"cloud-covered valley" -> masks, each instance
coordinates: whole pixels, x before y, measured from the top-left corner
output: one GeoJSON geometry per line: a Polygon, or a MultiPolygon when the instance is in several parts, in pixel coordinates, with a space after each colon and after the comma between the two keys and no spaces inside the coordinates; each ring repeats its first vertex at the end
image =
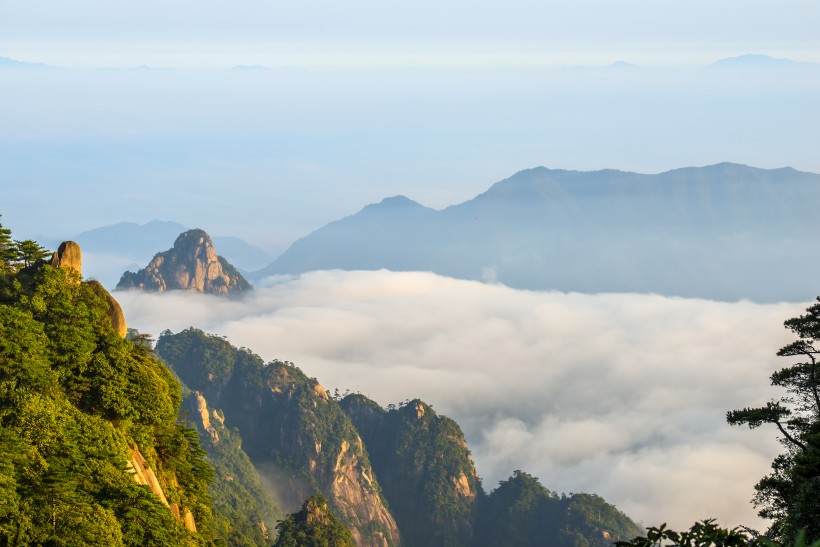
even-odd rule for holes
{"type": "Polygon", "coordinates": [[[418,397],[457,421],[465,431],[480,475],[488,491],[517,468],[532,473],[554,492],[596,492],[645,525],[689,526],[696,519],[715,517],[722,525],[763,527],[750,503],[754,483],[768,472],[770,462],[780,448],[771,429],[733,429],[725,423],[726,410],[759,404],[778,393],[769,387],[768,375],[782,363],[773,353],[791,339],[781,322],[801,312],[807,303],[793,304],[724,303],[649,295],[615,294],[591,295],[524,291],[421,273],[323,271],[273,280],[238,301],[180,292],[162,294],[116,293],[131,326],[157,336],[164,328],[176,332],[190,326],[227,337],[234,345],[247,347],[267,359],[290,360],[329,389],[360,391],[384,405],[418,397]]]}

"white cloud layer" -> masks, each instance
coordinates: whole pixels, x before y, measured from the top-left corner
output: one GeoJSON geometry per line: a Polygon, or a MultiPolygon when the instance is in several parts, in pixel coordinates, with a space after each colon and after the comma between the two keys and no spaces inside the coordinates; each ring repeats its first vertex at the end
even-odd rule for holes
{"type": "Polygon", "coordinates": [[[791,339],[781,322],[801,312],[804,306],[789,304],[722,303],[647,295],[591,295],[519,291],[500,286],[450,279],[427,273],[379,272],[318,272],[276,281],[238,301],[178,292],[167,294],[116,293],[131,326],[155,335],[167,328],[175,332],[190,326],[228,337],[234,345],[247,347],[267,359],[290,360],[327,387],[360,391],[384,405],[418,396],[462,425],[487,490],[519,468],[533,474],[555,492],[596,492],[645,525],[689,526],[695,519],[716,518],[721,524],[763,526],[750,503],[754,483],[768,472],[770,461],[779,450],[774,431],[730,429],[724,418],[727,410],[760,403],[777,394],[769,387],[768,376],[781,363],[773,353],[791,339]]]}

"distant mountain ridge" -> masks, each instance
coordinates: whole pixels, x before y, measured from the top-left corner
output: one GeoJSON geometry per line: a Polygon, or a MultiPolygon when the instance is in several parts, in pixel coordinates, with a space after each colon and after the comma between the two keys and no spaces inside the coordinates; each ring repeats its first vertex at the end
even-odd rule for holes
{"type": "MultiPolygon", "coordinates": [[[[126,257],[137,262],[145,261],[153,256],[158,250],[170,247],[179,234],[189,229],[189,227],[174,221],[163,221],[155,219],[147,223],[122,222],[85,231],[73,238],[88,252],[126,257]]],[[[216,235],[212,237],[215,246],[220,249],[220,253],[242,270],[247,270],[257,268],[273,259],[273,254],[258,248],[237,237],[216,235]]]]}
{"type": "Polygon", "coordinates": [[[521,171],[468,201],[436,211],[402,196],[391,197],[324,227],[299,240],[269,266],[249,275],[256,281],[270,275],[295,274],[321,269],[427,271],[458,278],[498,282],[517,288],[587,292],[653,292],[666,295],[731,300],[746,298],[758,301],[805,300],[817,289],[814,272],[820,265],[820,258],[805,255],[804,249],[817,247],[820,230],[820,175],[790,169],[760,169],[730,162],[703,167],[688,167],[651,175],[612,170],[585,172],[536,168],[521,171]]]}
{"type": "Polygon", "coordinates": [[[8,57],[0,56],[0,69],[46,69],[51,70],[57,68],[57,67],[52,66],[41,63],[34,63],[16,60],[8,57]]]}
{"type": "Polygon", "coordinates": [[[710,64],[709,67],[720,68],[782,68],[819,66],[815,63],[800,62],[785,58],[777,58],[766,55],[752,53],[748,54],[720,59],[710,64]]]}

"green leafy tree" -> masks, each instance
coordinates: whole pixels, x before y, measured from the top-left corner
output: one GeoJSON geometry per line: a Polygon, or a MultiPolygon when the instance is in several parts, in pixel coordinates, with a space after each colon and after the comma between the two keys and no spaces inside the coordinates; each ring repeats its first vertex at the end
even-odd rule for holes
{"type": "Polygon", "coordinates": [[[786,389],[786,396],[760,407],[729,411],[726,420],[733,425],[747,425],[752,429],[768,423],[775,425],[781,433],[786,452],[778,456],[772,464],[773,472],[757,483],[754,501],[762,517],[773,520],[768,535],[781,541],[792,540],[804,529],[809,541],[820,540],[820,364],[818,360],[820,336],[820,296],[817,303],[809,307],[806,314],[785,321],[785,325],[798,339],[777,351],[778,356],[797,358],[798,362],[774,372],[771,376],[771,384],[786,389]]]}

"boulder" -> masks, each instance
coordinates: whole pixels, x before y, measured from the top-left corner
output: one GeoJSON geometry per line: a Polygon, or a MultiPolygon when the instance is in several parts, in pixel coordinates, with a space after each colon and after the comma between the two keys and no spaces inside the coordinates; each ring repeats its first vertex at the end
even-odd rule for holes
{"type": "Polygon", "coordinates": [[[105,299],[108,305],[107,314],[110,319],[113,328],[121,338],[125,338],[127,331],[127,323],[122,308],[116,300],[104,287],[98,280],[92,280],[87,283],[95,293],[105,299]]]}
{"type": "Polygon", "coordinates": [[[56,268],[75,269],[82,277],[82,254],[79,244],[73,241],[66,241],[61,244],[56,252],[52,254],[51,266],[56,268]]]}

